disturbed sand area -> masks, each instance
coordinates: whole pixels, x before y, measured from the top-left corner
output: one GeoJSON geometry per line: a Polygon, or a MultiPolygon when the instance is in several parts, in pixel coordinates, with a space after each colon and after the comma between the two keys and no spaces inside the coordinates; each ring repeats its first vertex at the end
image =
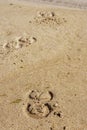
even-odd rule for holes
{"type": "Polygon", "coordinates": [[[87,11],[80,10],[58,9],[54,7],[50,7],[43,5],[42,6],[13,4],[0,4],[0,130],[55,130],[86,130],[87,128],[87,64],[87,11]]]}

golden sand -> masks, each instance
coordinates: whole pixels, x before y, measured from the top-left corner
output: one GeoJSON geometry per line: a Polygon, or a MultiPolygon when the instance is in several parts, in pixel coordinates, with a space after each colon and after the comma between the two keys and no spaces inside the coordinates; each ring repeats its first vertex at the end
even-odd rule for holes
{"type": "Polygon", "coordinates": [[[28,5],[24,4],[25,5],[16,3],[10,4],[0,4],[0,130],[87,130],[87,11],[85,10],[66,9],[62,8],[56,8],[51,6],[39,5],[37,6],[33,4],[28,5]]]}

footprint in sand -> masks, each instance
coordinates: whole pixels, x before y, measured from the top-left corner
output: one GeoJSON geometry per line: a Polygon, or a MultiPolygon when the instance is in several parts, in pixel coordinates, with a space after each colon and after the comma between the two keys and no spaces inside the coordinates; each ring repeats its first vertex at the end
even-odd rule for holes
{"type": "Polygon", "coordinates": [[[30,36],[26,34],[22,35],[24,36],[18,37],[15,39],[16,44],[15,48],[18,49],[24,47],[22,46],[27,46],[37,41],[38,40],[34,37],[30,36]]]}
{"type": "Polygon", "coordinates": [[[13,51],[17,49],[21,49],[19,48],[30,46],[28,45],[32,44],[38,40],[36,38],[25,33],[22,35],[22,36],[14,38],[14,39],[8,42],[6,42],[2,45],[3,53],[7,53],[6,52],[8,53],[13,51]]]}
{"type": "Polygon", "coordinates": [[[35,118],[41,118],[46,117],[50,114],[51,110],[49,104],[35,103],[33,104],[28,104],[27,109],[28,114],[32,117],[35,118]]]}
{"type": "Polygon", "coordinates": [[[53,93],[49,91],[44,92],[40,92],[36,90],[32,90],[30,94],[29,93],[29,98],[33,100],[33,99],[36,100],[43,102],[46,101],[44,102],[49,101],[53,99],[53,93]]]}
{"type": "Polygon", "coordinates": [[[37,12],[37,14],[35,18],[34,17],[34,22],[38,24],[42,24],[53,25],[60,25],[66,22],[66,19],[65,18],[61,18],[57,16],[54,12],[50,12],[42,11],[41,12],[37,12]]]}
{"type": "Polygon", "coordinates": [[[57,108],[57,103],[54,103],[56,105],[53,106],[53,102],[52,101],[54,97],[53,93],[51,91],[47,91],[43,92],[37,90],[34,90],[30,91],[30,92],[27,98],[29,99],[27,103],[26,102],[26,107],[25,107],[27,115],[31,116],[30,117],[39,119],[40,118],[44,118],[50,115],[50,114],[55,108],[56,106],[57,108]]]}

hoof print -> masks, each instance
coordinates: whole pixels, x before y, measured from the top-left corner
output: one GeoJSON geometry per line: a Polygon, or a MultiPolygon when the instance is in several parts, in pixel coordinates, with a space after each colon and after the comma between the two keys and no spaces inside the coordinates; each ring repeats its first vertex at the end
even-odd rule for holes
{"type": "Polygon", "coordinates": [[[26,47],[33,43],[37,41],[38,40],[34,37],[28,35],[30,34],[23,33],[25,34],[22,34],[22,36],[16,37],[12,40],[8,42],[5,42],[3,46],[3,50],[5,50],[11,52],[14,50],[19,49],[23,48],[21,47],[26,47]]]}
{"type": "Polygon", "coordinates": [[[26,108],[27,112],[27,116],[28,115],[31,117],[39,119],[39,118],[43,118],[48,117],[53,110],[52,103],[51,102],[53,98],[54,95],[53,94],[51,91],[44,91],[46,92],[42,91],[36,90],[31,90],[28,96],[28,100],[27,104],[28,104],[26,108]]]}
{"type": "Polygon", "coordinates": [[[49,11],[48,12],[46,11],[40,11],[42,12],[37,12],[36,18],[35,16],[34,18],[34,22],[38,24],[43,24],[51,26],[59,25],[58,26],[62,24],[66,23],[66,19],[64,18],[62,18],[58,16],[53,12],[49,11]]]}
{"type": "Polygon", "coordinates": [[[28,116],[33,117],[31,118],[41,119],[39,118],[44,118],[48,117],[52,112],[53,114],[51,115],[56,116],[57,116],[61,118],[61,112],[56,112],[57,109],[55,109],[59,107],[57,106],[59,106],[56,100],[56,102],[52,99],[54,98],[54,94],[50,91],[45,91],[35,90],[31,90],[28,95],[27,97],[27,101],[26,105],[25,110],[28,116]]]}
{"type": "Polygon", "coordinates": [[[47,117],[50,113],[51,111],[49,105],[45,104],[41,104],[37,103],[39,104],[31,104],[33,105],[29,104],[29,106],[28,104],[27,111],[31,117],[36,118],[40,118],[47,117]]]}
{"type": "Polygon", "coordinates": [[[37,100],[43,102],[51,101],[53,98],[53,93],[49,91],[44,92],[40,92],[36,90],[32,90],[29,95],[29,98],[35,100],[37,100]]]}

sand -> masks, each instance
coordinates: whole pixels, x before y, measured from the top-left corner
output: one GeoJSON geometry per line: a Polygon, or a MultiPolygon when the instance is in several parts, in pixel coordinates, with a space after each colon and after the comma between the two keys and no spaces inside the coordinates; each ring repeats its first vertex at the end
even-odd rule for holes
{"type": "Polygon", "coordinates": [[[21,3],[10,3],[6,3],[2,2],[0,5],[0,130],[87,130],[87,10],[73,9],[65,8],[61,8],[53,6],[45,5],[40,5],[21,3]]]}
{"type": "Polygon", "coordinates": [[[72,7],[76,8],[87,9],[87,0],[17,0],[19,1],[23,1],[36,3],[37,5],[37,3],[40,4],[40,3],[44,4],[48,4],[57,6],[66,7],[70,7],[74,8],[72,7]]]}

